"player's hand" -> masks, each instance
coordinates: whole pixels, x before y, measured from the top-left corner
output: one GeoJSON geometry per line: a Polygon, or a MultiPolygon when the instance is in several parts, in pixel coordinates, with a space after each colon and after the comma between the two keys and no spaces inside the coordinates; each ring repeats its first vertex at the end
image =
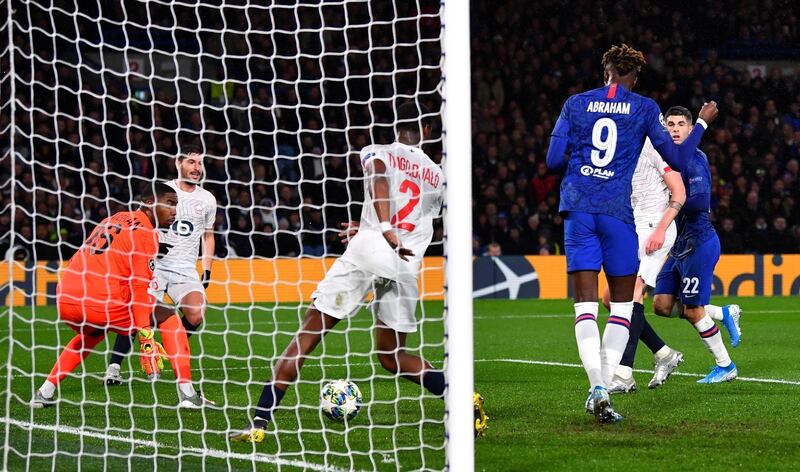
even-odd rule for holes
{"type": "Polygon", "coordinates": [[[387,231],[382,234],[386,240],[399,256],[403,261],[408,261],[408,257],[414,257],[413,251],[407,248],[402,247],[401,243],[397,235],[394,231],[387,231]]]}
{"type": "Polygon", "coordinates": [[[203,286],[204,289],[207,289],[210,283],[211,277],[211,270],[204,270],[204,272],[203,277],[201,282],[203,286]]]}
{"type": "Polygon", "coordinates": [[[715,101],[705,102],[699,113],[698,118],[702,119],[708,124],[714,121],[718,115],[719,111],[717,105],[715,101]]]}
{"type": "Polygon", "coordinates": [[[154,333],[152,329],[146,328],[138,331],[138,338],[140,345],[140,362],[142,369],[149,378],[159,375],[164,366],[162,360],[167,358],[166,352],[161,344],[154,339],[154,333]]]}
{"type": "Polygon", "coordinates": [[[360,223],[359,221],[350,221],[346,222],[340,223],[340,227],[343,229],[337,235],[340,240],[341,244],[347,244],[351,238],[357,234],[359,229],[360,223]]]}
{"type": "Polygon", "coordinates": [[[665,240],[665,231],[661,230],[657,228],[647,239],[645,243],[645,250],[648,255],[662,248],[665,240]]]}

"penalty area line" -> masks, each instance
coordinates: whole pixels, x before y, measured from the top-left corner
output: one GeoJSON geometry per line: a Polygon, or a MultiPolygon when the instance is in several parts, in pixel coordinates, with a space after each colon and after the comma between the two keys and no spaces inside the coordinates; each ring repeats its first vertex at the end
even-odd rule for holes
{"type": "Polygon", "coordinates": [[[285,459],[272,455],[257,453],[240,453],[207,448],[187,447],[179,447],[160,443],[156,441],[92,431],[65,425],[55,425],[35,423],[9,418],[0,418],[0,423],[6,423],[27,430],[41,430],[73,435],[81,437],[121,443],[158,450],[159,449],[169,449],[178,451],[182,453],[191,453],[204,457],[223,459],[234,459],[238,460],[301,468],[306,470],[340,472],[349,470],[299,460],[285,459]]]}
{"type": "MultiPolygon", "coordinates": [[[[560,367],[577,368],[583,369],[583,365],[574,363],[570,363],[558,362],[503,358],[505,359],[480,359],[473,361],[477,363],[495,362],[523,364],[560,367]]],[[[780,384],[791,385],[800,385],[800,381],[796,381],[780,379],[745,377],[738,377],[734,380],[747,382],[780,384]]],[[[688,373],[680,372],[674,372],[670,375],[677,376],[700,378],[704,378],[707,374],[688,373]]],[[[634,372],[654,374],[654,370],[638,369],[634,369],[634,372]]]]}

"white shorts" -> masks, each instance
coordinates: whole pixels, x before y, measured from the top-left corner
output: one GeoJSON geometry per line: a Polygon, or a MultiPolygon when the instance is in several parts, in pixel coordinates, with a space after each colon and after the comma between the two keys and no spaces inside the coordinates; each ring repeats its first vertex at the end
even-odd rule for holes
{"type": "Polygon", "coordinates": [[[372,311],[377,318],[390,328],[398,332],[407,333],[417,332],[416,307],[419,294],[416,280],[400,282],[386,279],[365,271],[348,262],[337,259],[328,271],[312,295],[313,306],[323,313],[338,319],[343,319],[353,315],[358,311],[369,292],[374,290],[374,299],[371,305],[372,311]]]}
{"type": "Polygon", "coordinates": [[[665,233],[665,239],[662,248],[650,254],[646,253],[645,245],[648,237],[651,235],[658,223],[658,219],[642,224],[637,224],[636,229],[638,237],[640,264],[638,274],[644,281],[647,286],[655,287],[657,278],[662,268],[677,237],[677,229],[675,223],[672,222],[665,233]]]}
{"type": "Polygon", "coordinates": [[[184,297],[192,292],[200,292],[203,296],[205,301],[205,290],[196,271],[194,270],[189,271],[185,274],[164,270],[156,267],[148,292],[155,297],[159,303],[164,303],[164,295],[167,294],[172,301],[172,305],[179,306],[184,297]]]}

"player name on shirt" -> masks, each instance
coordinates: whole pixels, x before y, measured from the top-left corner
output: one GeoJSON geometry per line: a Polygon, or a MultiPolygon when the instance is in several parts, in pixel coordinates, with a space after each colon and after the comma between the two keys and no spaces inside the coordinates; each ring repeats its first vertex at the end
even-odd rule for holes
{"type": "Polygon", "coordinates": [[[397,156],[387,151],[390,166],[391,166],[403,172],[413,179],[417,179],[426,182],[434,188],[438,188],[440,181],[440,173],[434,171],[428,167],[423,167],[420,172],[420,165],[412,162],[408,159],[402,156],[397,156]]]}
{"type": "Polygon", "coordinates": [[[622,102],[613,102],[591,101],[589,103],[586,111],[596,113],[607,113],[626,114],[630,114],[631,107],[630,103],[622,102]]]}

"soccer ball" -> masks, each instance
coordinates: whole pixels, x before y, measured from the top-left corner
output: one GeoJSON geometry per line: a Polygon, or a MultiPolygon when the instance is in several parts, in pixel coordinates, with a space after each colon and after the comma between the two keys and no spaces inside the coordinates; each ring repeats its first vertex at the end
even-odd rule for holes
{"type": "Polygon", "coordinates": [[[320,406],[322,411],[329,419],[340,422],[352,420],[358,413],[362,405],[363,396],[357,385],[353,382],[345,380],[335,380],[324,385],[320,392],[320,406]]]}

